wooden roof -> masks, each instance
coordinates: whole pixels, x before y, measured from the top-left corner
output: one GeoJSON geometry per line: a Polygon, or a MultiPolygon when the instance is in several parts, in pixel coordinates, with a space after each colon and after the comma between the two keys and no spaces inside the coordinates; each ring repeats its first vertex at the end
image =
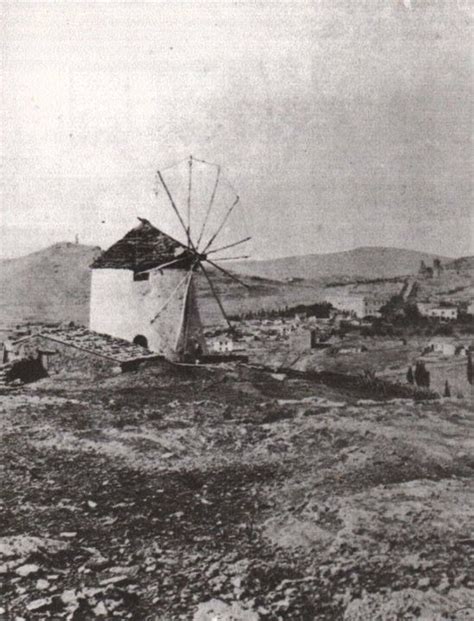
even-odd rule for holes
{"type": "Polygon", "coordinates": [[[146,219],[139,218],[140,224],[131,230],[122,238],[101,254],[90,267],[94,269],[127,269],[137,272],[163,265],[176,259],[182,252],[183,260],[169,268],[188,268],[193,255],[188,251],[187,247],[156,228],[146,219]]]}

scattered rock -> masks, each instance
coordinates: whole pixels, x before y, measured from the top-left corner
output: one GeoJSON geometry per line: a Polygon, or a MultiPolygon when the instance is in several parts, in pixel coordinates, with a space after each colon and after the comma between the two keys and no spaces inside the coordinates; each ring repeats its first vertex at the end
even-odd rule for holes
{"type": "Polygon", "coordinates": [[[104,586],[113,585],[117,585],[124,584],[130,581],[130,576],[124,575],[120,575],[122,576],[116,576],[109,578],[100,581],[100,585],[104,586]]]}
{"type": "Polygon", "coordinates": [[[47,580],[43,579],[39,579],[36,583],[36,588],[39,590],[45,590],[49,588],[50,584],[47,580]]]}
{"type": "Polygon", "coordinates": [[[108,611],[104,603],[103,602],[99,602],[93,609],[95,616],[104,616],[104,617],[108,616],[108,611]]]}
{"type": "Polygon", "coordinates": [[[26,564],[17,568],[15,572],[18,576],[25,577],[36,574],[39,572],[40,568],[38,565],[32,564],[26,564]]]}
{"type": "Polygon", "coordinates": [[[58,540],[46,538],[19,535],[15,536],[0,537],[0,558],[27,558],[37,553],[45,553],[51,556],[68,549],[68,544],[58,540]]]}
{"type": "Polygon", "coordinates": [[[66,590],[61,594],[60,598],[63,604],[67,606],[67,605],[74,604],[77,602],[77,598],[76,591],[74,590],[68,589],[70,590],[66,590]]]}
{"type": "Polygon", "coordinates": [[[43,598],[37,599],[32,601],[25,606],[29,612],[41,612],[46,610],[50,607],[52,602],[50,598],[43,598]]]}
{"type": "Polygon", "coordinates": [[[218,599],[213,599],[209,601],[199,604],[191,621],[259,621],[260,616],[256,611],[245,608],[242,604],[235,602],[230,604],[218,599]]]}

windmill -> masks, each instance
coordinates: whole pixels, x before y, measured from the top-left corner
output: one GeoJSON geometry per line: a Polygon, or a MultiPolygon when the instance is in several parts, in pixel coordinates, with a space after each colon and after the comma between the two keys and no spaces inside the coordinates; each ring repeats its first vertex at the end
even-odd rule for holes
{"type": "Polygon", "coordinates": [[[140,225],[133,229],[100,256],[92,265],[91,318],[91,329],[130,340],[175,359],[185,359],[206,351],[195,287],[196,275],[202,274],[209,287],[209,292],[229,330],[234,329],[226,312],[214,279],[219,274],[248,290],[248,285],[237,276],[222,266],[221,262],[248,258],[249,254],[241,253],[251,240],[239,196],[224,175],[220,166],[192,157],[157,172],[156,196],[160,229],[155,228],[148,220],[139,217],[140,225]]]}

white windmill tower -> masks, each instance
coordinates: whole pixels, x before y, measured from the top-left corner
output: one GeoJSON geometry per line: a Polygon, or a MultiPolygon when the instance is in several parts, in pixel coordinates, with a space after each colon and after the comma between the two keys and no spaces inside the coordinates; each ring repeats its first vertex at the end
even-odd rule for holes
{"type": "Polygon", "coordinates": [[[157,173],[160,230],[141,217],[140,224],[102,254],[92,265],[90,326],[92,330],[130,340],[177,361],[207,352],[196,293],[195,281],[197,274],[202,274],[228,327],[233,329],[213,280],[217,271],[248,289],[246,284],[234,274],[223,268],[220,262],[248,258],[248,255],[230,256],[232,248],[244,246],[250,242],[239,197],[224,176],[220,166],[191,157],[157,173]]]}

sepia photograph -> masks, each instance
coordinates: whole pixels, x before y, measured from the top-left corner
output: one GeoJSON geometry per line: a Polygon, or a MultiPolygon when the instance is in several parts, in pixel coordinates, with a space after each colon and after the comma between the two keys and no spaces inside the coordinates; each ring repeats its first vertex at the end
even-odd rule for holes
{"type": "Polygon", "coordinates": [[[0,621],[474,621],[474,91],[473,0],[0,0],[0,621]]]}

